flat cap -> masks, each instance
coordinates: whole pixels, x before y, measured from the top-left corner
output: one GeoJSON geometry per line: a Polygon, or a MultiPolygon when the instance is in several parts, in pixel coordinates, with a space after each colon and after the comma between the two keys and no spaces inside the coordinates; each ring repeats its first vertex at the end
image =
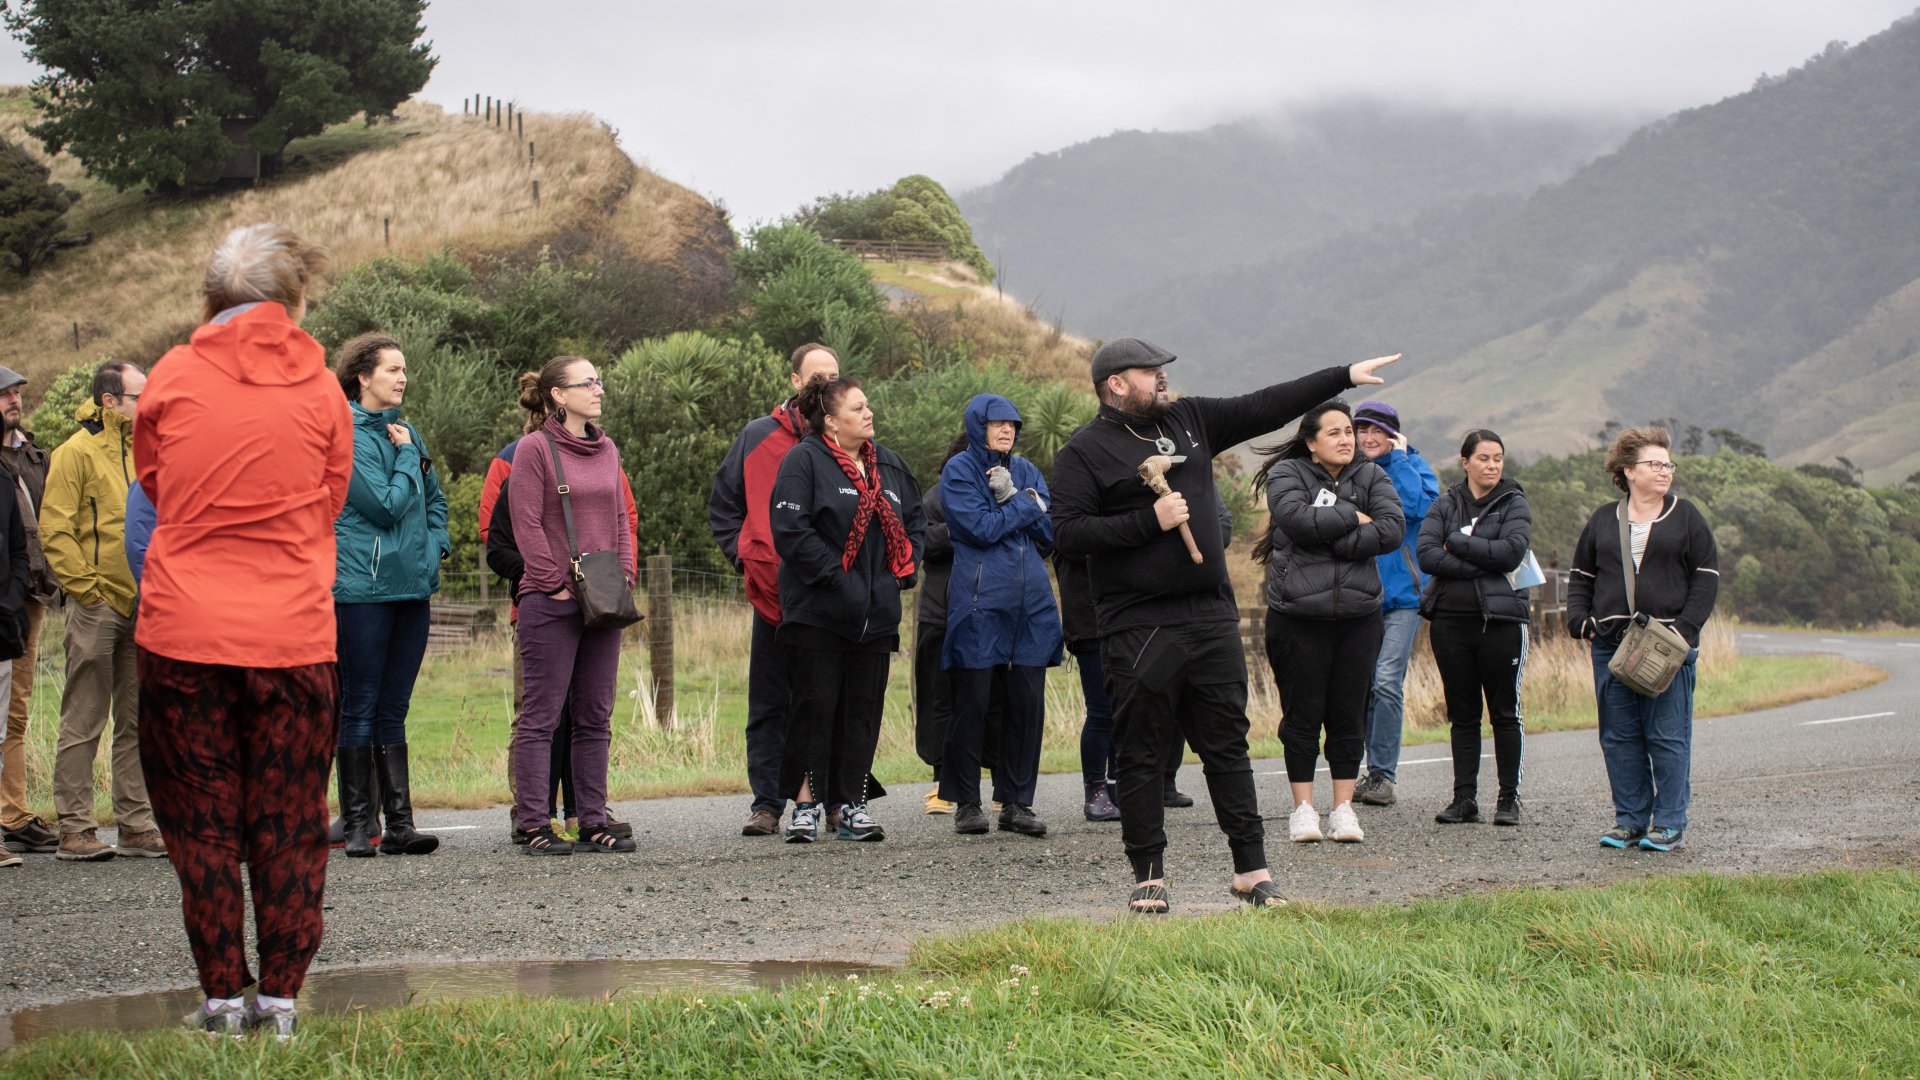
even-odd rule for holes
{"type": "Polygon", "coordinates": [[[0,366],[0,392],[28,382],[27,378],[8,367],[0,366]]]}
{"type": "Polygon", "coordinates": [[[1133,368],[1156,368],[1176,360],[1176,355],[1159,346],[1141,339],[1128,337],[1107,341],[1094,353],[1091,363],[1093,381],[1097,388],[1108,376],[1133,368]]]}

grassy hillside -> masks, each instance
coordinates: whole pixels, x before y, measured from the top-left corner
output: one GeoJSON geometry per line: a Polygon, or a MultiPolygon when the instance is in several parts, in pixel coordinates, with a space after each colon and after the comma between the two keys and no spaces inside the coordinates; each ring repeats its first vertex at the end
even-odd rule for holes
{"type": "MultiPolygon", "coordinates": [[[[0,274],[0,361],[29,374],[36,395],[55,372],[108,355],[148,364],[198,323],[197,280],[214,241],[233,225],[260,220],[281,221],[331,250],[335,273],[380,254],[417,257],[448,246],[467,258],[492,252],[537,250],[545,242],[586,233],[609,233],[648,262],[671,262],[692,247],[710,246],[725,217],[705,200],[635,165],[620,149],[611,130],[587,115],[525,114],[525,138],[535,144],[535,164],[530,168],[525,141],[474,118],[447,115],[436,106],[414,103],[402,106],[396,122],[370,126],[350,122],[290,146],[288,174],[229,194],[180,201],[117,191],[84,177],[77,163],[62,154],[48,161],[55,181],[85,194],[69,216],[68,234],[92,233],[91,245],[62,251],[25,281],[0,274]],[[532,206],[532,180],[539,180],[541,206],[532,206]],[[383,223],[391,221],[391,245],[384,240],[383,223]]],[[[26,97],[0,91],[0,136],[40,150],[22,131],[32,116],[26,97]]]]}
{"type": "Polygon", "coordinates": [[[1126,323],[1099,329],[1162,336],[1178,350],[1208,357],[1188,374],[1210,390],[1247,385],[1280,358],[1298,364],[1405,349],[1409,359],[1393,393],[1432,443],[1479,423],[1498,426],[1521,454],[1578,450],[1604,421],[1661,418],[1740,431],[1791,462],[1849,456],[1875,482],[1900,482],[1920,463],[1920,430],[1910,423],[1913,369],[1920,366],[1920,317],[1913,292],[1920,267],[1920,19],[1910,18],[1852,49],[1831,48],[1785,77],[1762,79],[1751,91],[1650,124],[1566,181],[1520,202],[1441,208],[1414,225],[1349,234],[1276,262],[1160,283],[1116,304],[1126,323]]]}

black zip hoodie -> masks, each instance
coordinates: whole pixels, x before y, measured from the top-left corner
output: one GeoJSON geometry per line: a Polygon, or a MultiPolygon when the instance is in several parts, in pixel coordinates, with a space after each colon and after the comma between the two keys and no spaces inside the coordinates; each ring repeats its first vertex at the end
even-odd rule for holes
{"type": "MultiPolygon", "coordinates": [[[[1637,576],[1635,600],[1638,610],[1672,627],[1697,649],[1702,628],[1714,610],[1719,582],[1716,541],[1706,519],[1691,502],[1668,493],[1661,513],[1652,523],[1637,576]]],[[[1567,625],[1571,636],[1617,642],[1627,627],[1629,618],[1617,515],[1619,504],[1617,500],[1595,510],[1575,545],[1568,590],[1567,625]]]]}
{"type": "MultiPolygon", "coordinates": [[[[854,644],[869,644],[897,634],[902,612],[899,592],[914,585],[914,579],[895,580],[889,569],[883,532],[877,520],[871,521],[851,569],[842,569],[842,552],[858,503],[858,493],[819,436],[810,434],[785,454],[772,489],[768,520],[781,562],[778,580],[783,626],[811,626],[854,644]]],[[[919,485],[900,456],[876,443],[878,475],[883,496],[892,503],[912,543],[915,568],[920,566],[925,546],[926,523],[919,485]]]]}

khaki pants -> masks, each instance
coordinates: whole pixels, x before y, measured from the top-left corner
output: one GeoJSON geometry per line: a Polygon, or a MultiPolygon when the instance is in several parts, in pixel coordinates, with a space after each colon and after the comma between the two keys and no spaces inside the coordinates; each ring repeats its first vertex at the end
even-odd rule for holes
{"type": "Polygon", "coordinates": [[[67,680],[62,700],[53,779],[54,803],[62,835],[94,828],[97,824],[93,812],[93,762],[111,710],[114,728],[111,755],[111,780],[114,817],[123,832],[153,830],[155,825],[139,757],[138,736],[138,698],[134,620],[120,615],[105,601],[93,605],[67,604],[67,680]]]}
{"type": "Polygon", "coordinates": [[[25,741],[28,727],[40,635],[45,613],[44,605],[30,601],[26,603],[27,620],[26,652],[11,664],[11,692],[8,696],[4,737],[0,739],[0,826],[10,829],[22,828],[34,819],[27,806],[27,765],[25,741]]]}

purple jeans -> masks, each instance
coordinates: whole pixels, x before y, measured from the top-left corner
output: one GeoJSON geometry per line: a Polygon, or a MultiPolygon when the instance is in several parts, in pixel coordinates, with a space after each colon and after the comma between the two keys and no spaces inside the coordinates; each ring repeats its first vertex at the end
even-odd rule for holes
{"type": "Polygon", "coordinates": [[[516,782],[515,823],[526,832],[548,825],[547,800],[551,787],[551,745],[565,705],[569,709],[573,726],[571,758],[579,818],[583,829],[605,822],[611,712],[617,679],[621,634],[620,629],[586,630],[574,599],[557,600],[543,594],[524,595],[519,604],[519,643],[523,669],[522,716],[511,743],[512,769],[516,782]]]}

